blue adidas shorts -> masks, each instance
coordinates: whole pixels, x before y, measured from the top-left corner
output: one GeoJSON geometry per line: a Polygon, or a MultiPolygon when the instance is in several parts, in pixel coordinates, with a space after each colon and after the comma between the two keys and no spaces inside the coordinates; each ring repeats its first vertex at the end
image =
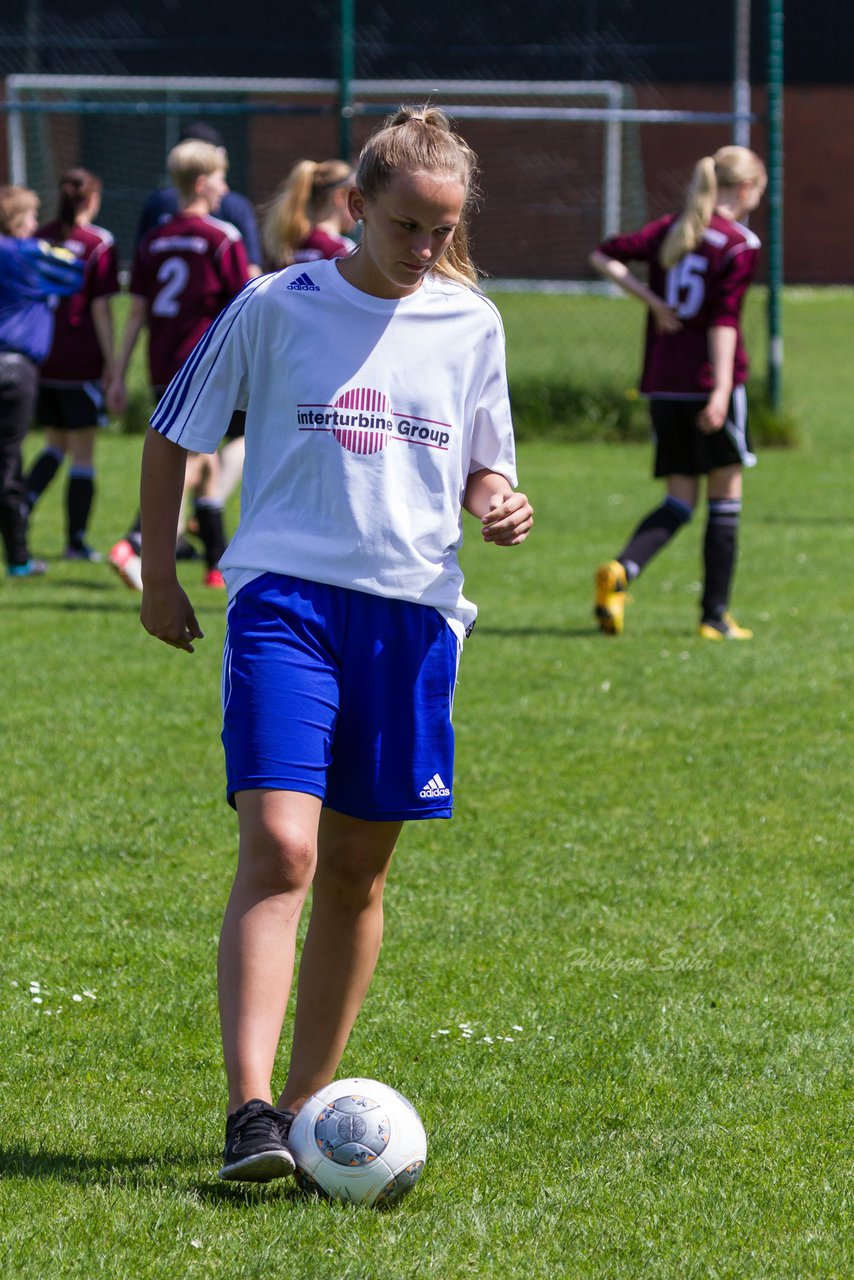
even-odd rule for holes
{"type": "Polygon", "coordinates": [[[223,731],[229,804],[237,791],[252,789],[292,790],[317,796],[331,809],[364,820],[395,821],[451,816],[454,743],[451,715],[460,645],[448,623],[434,608],[267,572],[244,586],[229,605],[223,663],[223,731]]]}

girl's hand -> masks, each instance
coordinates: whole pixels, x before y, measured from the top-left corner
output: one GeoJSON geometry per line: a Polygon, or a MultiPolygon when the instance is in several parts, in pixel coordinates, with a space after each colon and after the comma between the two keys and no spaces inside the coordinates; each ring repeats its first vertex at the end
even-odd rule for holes
{"type": "Polygon", "coordinates": [[[516,546],[527,538],[533,523],[533,510],[525,494],[511,491],[508,495],[493,494],[490,499],[490,509],[482,518],[482,534],[484,541],[500,546],[516,546]]]}
{"type": "Polygon", "coordinates": [[[122,377],[114,374],[105,383],[105,398],[107,409],[112,416],[118,418],[123,416],[127,408],[127,394],[122,377]]]}
{"type": "Polygon", "coordinates": [[[151,587],[144,584],[143,596],[140,611],[140,621],[148,633],[167,644],[190,653],[194,652],[192,640],[204,637],[189,599],[178,582],[175,580],[151,587]]]}
{"type": "Polygon", "coordinates": [[[660,298],[650,305],[656,332],[670,334],[678,332],[684,327],[678,317],[675,308],[669,306],[660,298]]]}
{"type": "Polygon", "coordinates": [[[702,433],[711,434],[722,429],[726,421],[731,394],[729,390],[721,389],[712,391],[709,399],[697,418],[697,425],[702,433]]]}

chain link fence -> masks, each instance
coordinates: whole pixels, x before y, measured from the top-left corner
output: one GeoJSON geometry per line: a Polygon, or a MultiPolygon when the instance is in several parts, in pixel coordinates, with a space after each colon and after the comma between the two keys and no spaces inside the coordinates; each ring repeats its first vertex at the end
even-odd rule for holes
{"type": "MultiPolygon", "coordinates": [[[[230,156],[230,184],[262,208],[296,160],[356,153],[381,114],[401,101],[432,101],[448,110],[481,159],[484,202],[474,222],[473,252],[490,290],[596,291],[587,256],[604,234],[639,224],[679,205],[695,160],[734,138],[767,153],[765,74],[769,5],[733,0],[703,14],[670,0],[542,0],[536,5],[472,0],[464,9],[441,0],[427,11],[403,10],[397,4],[347,0],[311,3],[288,15],[287,29],[265,29],[261,6],[239,14],[218,0],[139,10],[93,2],[71,23],[62,4],[28,2],[13,18],[0,19],[0,70],[5,71],[5,167],[9,178],[37,188],[46,212],[53,209],[58,174],[70,164],[82,164],[102,176],[105,186],[101,221],[115,233],[125,262],[132,256],[139,210],[146,193],[165,182],[165,157],[186,121],[203,118],[221,130],[230,156]]],[[[633,307],[623,301],[577,313],[600,327],[599,345],[609,347],[616,308],[633,307]]],[[[639,339],[625,351],[619,381],[630,392],[636,376],[639,339]]],[[[757,371],[766,364],[761,320],[749,338],[757,371]]],[[[797,265],[802,278],[822,280],[828,269],[817,259],[797,265]]],[[[764,241],[768,232],[767,201],[751,224],[764,241]]],[[[574,335],[561,334],[570,364],[574,335]]],[[[804,13],[802,54],[810,29],[804,13]]],[[[550,327],[542,341],[557,343],[550,327]]]]}

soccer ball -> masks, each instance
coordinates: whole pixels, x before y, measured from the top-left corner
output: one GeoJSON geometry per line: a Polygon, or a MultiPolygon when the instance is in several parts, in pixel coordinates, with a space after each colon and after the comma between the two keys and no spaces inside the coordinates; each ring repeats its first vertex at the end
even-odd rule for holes
{"type": "Polygon", "coordinates": [[[426,1161],[427,1139],[420,1117],[410,1102],[393,1088],[371,1079],[348,1078],[330,1084],[311,1096],[295,1117],[287,1141],[296,1164],[296,1179],[303,1190],[335,1200],[384,1207],[395,1203],[417,1182],[426,1161]]]}

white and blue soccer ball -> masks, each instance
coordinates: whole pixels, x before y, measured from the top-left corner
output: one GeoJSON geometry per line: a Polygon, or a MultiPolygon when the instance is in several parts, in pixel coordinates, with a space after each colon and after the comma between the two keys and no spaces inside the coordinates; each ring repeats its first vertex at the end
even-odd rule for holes
{"type": "Polygon", "coordinates": [[[287,1140],[295,1162],[297,1181],[304,1191],[341,1201],[377,1206],[393,1205],[415,1185],[426,1162],[427,1140],[423,1124],[413,1105],[393,1088],[372,1079],[348,1078],[330,1084],[311,1096],[295,1117],[287,1140]]]}

